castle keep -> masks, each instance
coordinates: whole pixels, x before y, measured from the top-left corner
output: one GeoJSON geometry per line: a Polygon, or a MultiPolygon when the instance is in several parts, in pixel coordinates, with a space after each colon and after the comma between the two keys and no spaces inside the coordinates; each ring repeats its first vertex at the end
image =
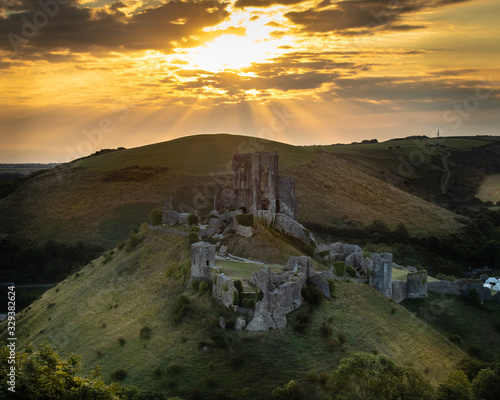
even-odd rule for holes
{"type": "Polygon", "coordinates": [[[221,208],[234,208],[238,209],[245,207],[249,213],[257,215],[258,211],[264,210],[273,213],[279,213],[287,215],[296,220],[297,212],[297,200],[295,194],[295,179],[280,176],[278,170],[279,166],[278,153],[249,153],[247,154],[235,154],[232,161],[233,181],[233,190],[226,192],[220,203],[221,208]]]}

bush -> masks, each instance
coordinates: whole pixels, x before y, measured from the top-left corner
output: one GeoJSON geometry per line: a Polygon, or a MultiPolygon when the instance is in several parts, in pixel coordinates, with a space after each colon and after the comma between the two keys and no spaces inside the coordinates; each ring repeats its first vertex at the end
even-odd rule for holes
{"type": "Polygon", "coordinates": [[[482,299],[479,293],[476,289],[471,289],[468,293],[468,297],[471,303],[476,307],[481,307],[482,303],[482,299]]]}
{"type": "Polygon", "coordinates": [[[168,266],[165,272],[165,276],[168,277],[180,278],[181,277],[186,276],[187,272],[190,271],[190,266],[187,262],[181,263],[177,262],[173,262],[168,265],[168,266]]]}
{"type": "Polygon", "coordinates": [[[125,370],[120,368],[121,369],[117,369],[112,372],[111,371],[110,377],[111,381],[123,381],[127,375],[125,370]]]}
{"type": "Polygon", "coordinates": [[[179,373],[182,371],[182,367],[178,364],[171,364],[166,368],[166,372],[171,375],[174,375],[179,373]]]}
{"type": "Polygon", "coordinates": [[[199,292],[200,294],[204,294],[210,287],[209,283],[206,281],[201,281],[199,285],[199,292]]]}
{"type": "Polygon", "coordinates": [[[254,225],[254,215],[252,214],[237,214],[235,217],[238,224],[244,226],[253,227],[254,225]]]}
{"type": "Polygon", "coordinates": [[[345,263],[342,261],[338,261],[333,264],[333,267],[336,275],[339,276],[344,276],[346,272],[345,263]]]}
{"type": "Polygon", "coordinates": [[[476,344],[472,344],[469,348],[469,353],[472,357],[481,358],[482,350],[480,345],[476,344]]]}
{"type": "Polygon", "coordinates": [[[180,322],[185,315],[186,315],[189,310],[190,306],[190,300],[184,295],[180,295],[176,300],[174,304],[173,312],[174,316],[174,320],[176,323],[180,322]]]}
{"type": "Polygon", "coordinates": [[[198,234],[195,232],[189,232],[188,237],[190,245],[194,244],[195,243],[200,241],[198,234]]]}
{"type": "Polygon", "coordinates": [[[326,338],[331,336],[333,334],[333,330],[331,326],[325,323],[323,323],[320,328],[319,330],[321,335],[326,338]]]}
{"type": "Polygon", "coordinates": [[[143,238],[142,238],[135,232],[131,232],[131,233],[127,242],[126,249],[128,251],[130,251],[134,249],[142,242],[143,238]]]}
{"type": "Polygon", "coordinates": [[[191,287],[193,291],[197,292],[199,291],[200,281],[196,280],[193,280],[191,283],[191,287]]]}
{"type": "Polygon", "coordinates": [[[240,301],[240,297],[238,293],[239,292],[235,290],[234,292],[233,290],[233,305],[239,305],[240,301]]]}
{"type": "Polygon", "coordinates": [[[458,344],[462,344],[462,339],[459,335],[455,334],[453,335],[448,339],[452,342],[458,344]]]}
{"type": "Polygon", "coordinates": [[[122,337],[119,337],[118,339],[118,343],[122,346],[124,346],[126,344],[126,340],[122,337]]]}
{"type": "Polygon", "coordinates": [[[377,219],[372,222],[372,223],[368,228],[368,230],[372,233],[377,233],[381,235],[387,235],[391,231],[388,225],[388,224],[381,220],[377,219]]]}
{"type": "Polygon", "coordinates": [[[346,271],[351,277],[356,278],[357,274],[355,269],[352,265],[348,265],[346,268],[346,271]]]}
{"type": "Polygon", "coordinates": [[[347,336],[345,334],[341,333],[339,333],[338,336],[338,340],[340,344],[343,344],[347,342],[347,336]]]}
{"type": "Polygon", "coordinates": [[[314,306],[316,306],[320,305],[323,299],[323,295],[321,291],[315,286],[311,284],[307,284],[302,290],[302,295],[306,301],[310,304],[314,306]]]}
{"type": "Polygon", "coordinates": [[[140,339],[147,340],[151,338],[152,334],[152,329],[146,326],[142,328],[141,327],[140,334],[140,339]]]}
{"type": "Polygon", "coordinates": [[[187,220],[187,221],[189,225],[193,225],[198,223],[198,216],[194,214],[189,214],[187,220]]]}
{"type": "Polygon", "coordinates": [[[151,225],[156,226],[161,225],[162,223],[162,211],[158,209],[154,209],[150,211],[150,215],[151,225]]]}
{"type": "Polygon", "coordinates": [[[335,279],[326,279],[329,285],[330,295],[331,293],[332,297],[335,290],[335,287],[336,283],[335,279]]]}

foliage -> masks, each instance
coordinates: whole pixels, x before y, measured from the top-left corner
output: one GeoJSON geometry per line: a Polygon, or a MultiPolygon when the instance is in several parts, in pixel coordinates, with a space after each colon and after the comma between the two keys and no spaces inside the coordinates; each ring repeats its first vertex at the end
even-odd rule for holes
{"type": "Polygon", "coordinates": [[[460,371],[452,371],[448,376],[446,380],[440,384],[437,390],[437,400],[472,400],[472,386],[465,373],[459,370],[460,371]]]}
{"type": "Polygon", "coordinates": [[[112,372],[111,371],[110,377],[111,381],[122,381],[126,378],[126,374],[127,375],[125,370],[121,368],[117,369],[112,372]]]}
{"type": "Polygon", "coordinates": [[[132,231],[127,242],[126,249],[128,251],[130,251],[134,249],[142,242],[143,238],[142,236],[141,236],[137,233],[133,231],[132,231]]]}
{"type": "Polygon", "coordinates": [[[477,289],[471,289],[468,294],[468,297],[471,303],[476,307],[481,307],[482,303],[482,299],[477,289]]]}
{"type": "Polygon", "coordinates": [[[142,339],[147,340],[151,338],[152,334],[152,329],[146,326],[142,328],[141,327],[140,334],[140,339],[142,339]]]}
{"type": "Polygon", "coordinates": [[[323,295],[321,291],[314,285],[310,284],[307,284],[302,290],[301,294],[308,303],[314,306],[316,306],[320,305],[323,299],[323,295]]]}
{"type": "Polygon", "coordinates": [[[252,214],[237,214],[235,217],[238,224],[242,226],[254,227],[254,215],[252,214]]]}
{"type": "Polygon", "coordinates": [[[333,265],[334,270],[336,275],[339,276],[344,276],[346,272],[345,263],[342,261],[336,261],[333,265]]]}
{"type": "Polygon", "coordinates": [[[355,278],[357,275],[355,268],[351,265],[348,265],[346,268],[346,273],[348,273],[351,277],[355,278]]]}
{"type": "Polygon", "coordinates": [[[235,290],[234,292],[233,290],[233,305],[237,305],[236,306],[240,304],[240,297],[238,293],[239,292],[235,290]]]}
{"type": "MultiPolygon", "coordinates": [[[[99,369],[92,371],[86,376],[80,376],[80,362],[78,356],[72,355],[63,360],[46,342],[37,350],[29,344],[23,352],[18,352],[16,356],[16,379],[15,392],[8,392],[7,379],[2,379],[0,383],[0,397],[11,399],[31,399],[58,400],[62,399],[73,400],[88,400],[95,399],[112,400],[119,399],[120,387],[115,384],[108,385],[104,384],[99,369]]],[[[10,365],[8,364],[9,350],[5,345],[1,349],[0,372],[2,377],[6,377],[9,371],[10,365]]]]}
{"type": "Polygon", "coordinates": [[[184,295],[180,295],[176,300],[174,304],[173,310],[174,320],[177,323],[179,323],[185,315],[186,315],[190,308],[190,300],[184,295]]]}
{"type": "Polygon", "coordinates": [[[198,234],[195,232],[189,232],[188,237],[190,246],[191,245],[195,243],[200,241],[198,234]]]}
{"type": "Polygon", "coordinates": [[[200,282],[198,291],[199,291],[200,294],[204,294],[210,287],[210,286],[209,282],[205,281],[201,281],[203,282],[200,282]]]}
{"type": "Polygon", "coordinates": [[[189,225],[193,225],[198,223],[198,216],[194,214],[189,214],[187,218],[187,221],[189,225]]]}
{"type": "Polygon", "coordinates": [[[368,228],[371,233],[377,233],[381,235],[387,235],[391,231],[388,225],[388,224],[381,220],[377,219],[372,222],[372,223],[368,228]]]}
{"type": "Polygon", "coordinates": [[[325,338],[329,337],[333,334],[333,330],[332,328],[329,324],[323,323],[320,327],[319,331],[320,331],[321,336],[325,337],[325,338]]]}
{"type": "Polygon", "coordinates": [[[168,277],[180,278],[181,277],[186,277],[188,273],[190,270],[190,264],[187,263],[189,262],[171,262],[168,266],[165,272],[165,276],[168,277]]]}
{"type": "Polygon", "coordinates": [[[475,399],[482,400],[498,400],[500,397],[500,366],[497,366],[495,371],[489,368],[481,370],[473,381],[472,384],[472,389],[475,399]]]}
{"type": "Polygon", "coordinates": [[[364,400],[369,399],[375,400],[402,399],[429,400],[433,399],[433,389],[428,380],[422,374],[410,367],[399,366],[386,356],[362,353],[355,353],[349,357],[342,359],[337,370],[332,373],[332,384],[330,392],[335,395],[334,399],[364,400]]]}
{"type": "Polygon", "coordinates": [[[329,283],[329,287],[330,293],[333,297],[333,293],[335,292],[335,287],[336,283],[335,279],[332,279],[330,278],[325,280],[329,283]]]}
{"type": "Polygon", "coordinates": [[[273,390],[272,394],[273,398],[277,399],[296,400],[300,400],[304,399],[305,394],[302,388],[298,382],[292,380],[282,387],[279,387],[273,390]]]}
{"type": "Polygon", "coordinates": [[[162,211],[158,209],[154,209],[150,211],[150,215],[151,225],[156,226],[161,225],[162,223],[162,211]]]}

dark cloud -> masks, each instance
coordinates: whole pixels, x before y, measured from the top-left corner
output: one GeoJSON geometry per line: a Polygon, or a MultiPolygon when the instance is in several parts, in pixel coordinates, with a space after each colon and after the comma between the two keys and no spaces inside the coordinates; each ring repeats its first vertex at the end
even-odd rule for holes
{"type": "Polygon", "coordinates": [[[81,8],[70,2],[63,5],[57,3],[57,12],[43,20],[42,14],[47,16],[47,12],[42,11],[39,5],[25,0],[14,1],[2,0],[1,8],[18,11],[0,19],[0,48],[13,49],[12,42],[35,50],[68,49],[75,52],[101,51],[127,51],[153,49],[167,52],[180,43],[185,46],[195,45],[207,35],[202,28],[216,25],[230,15],[225,9],[228,5],[218,0],[203,0],[195,2],[170,1],[158,7],[149,9],[129,17],[120,11],[121,3],[115,3],[108,12],[102,10],[95,13],[91,8],[81,8]],[[27,28],[26,20],[33,26],[27,28]],[[37,14],[39,19],[37,24],[37,14]]]}
{"type": "Polygon", "coordinates": [[[266,8],[275,5],[285,5],[285,6],[298,4],[308,0],[237,0],[234,7],[240,8],[251,7],[255,7],[266,8]]]}
{"type": "Polygon", "coordinates": [[[310,33],[319,33],[334,32],[347,35],[367,34],[376,29],[402,31],[421,29],[424,27],[401,24],[403,17],[420,11],[473,0],[424,0],[416,2],[412,0],[400,0],[396,2],[389,2],[385,0],[360,0],[331,1],[325,0],[314,7],[303,11],[292,11],[285,14],[288,19],[295,24],[301,26],[302,31],[310,33]]]}

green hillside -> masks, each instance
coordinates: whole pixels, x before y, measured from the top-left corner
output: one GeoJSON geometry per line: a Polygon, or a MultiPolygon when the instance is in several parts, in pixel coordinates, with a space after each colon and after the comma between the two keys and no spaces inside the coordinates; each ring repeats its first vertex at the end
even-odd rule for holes
{"type": "Polygon", "coordinates": [[[239,153],[266,152],[277,152],[280,158],[280,166],[285,167],[304,164],[310,161],[314,154],[314,148],[300,147],[263,139],[243,136],[224,134],[216,135],[198,135],[185,137],[151,145],[109,153],[76,161],[72,166],[104,171],[117,170],[132,166],[167,167],[170,174],[202,176],[228,173],[227,165],[231,162],[234,154],[239,153]]]}
{"type": "MultiPolygon", "coordinates": [[[[138,235],[143,239],[135,249],[130,244],[93,262],[52,289],[19,315],[17,323],[18,346],[47,341],[63,356],[73,352],[81,355],[83,366],[88,370],[100,364],[105,377],[120,368],[126,372],[124,384],[155,391],[189,397],[199,389],[207,399],[220,391],[239,399],[270,398],[271,390],[293,379],[304,380],[309,370],[330,372],[341,359],[356,351],[374,352],[388,355],[399,363],[410,364],[422,371],[435,383],[440,382],[465,354],[442,335],[430,328],[404,308],[389,300],[365,284],[337,282],[333,299],[314,309],[305,304],[289,316],[289,324],[285,329],[263,333],[236,332],[230,328],[237,316],[214,302],[208,294],[194,293],[186,288],[187,276],[177,278],[165,276],[174,269],[181,270],[189,265],[189,245],[185,237],[142,229],[138,235]],[[190,299],[188,311],[180,321],[176,321],[176,303],[182,293],[190,299]],[[320,334],[320,328],[326,324],[332,328],[329,335],[320,334]],[[228,329],[222,330],[219,325],[220,316],[225,316],[228,329]]],[[[4,323],[1,327],[4,338],[6,330],[4,323]]]]}

